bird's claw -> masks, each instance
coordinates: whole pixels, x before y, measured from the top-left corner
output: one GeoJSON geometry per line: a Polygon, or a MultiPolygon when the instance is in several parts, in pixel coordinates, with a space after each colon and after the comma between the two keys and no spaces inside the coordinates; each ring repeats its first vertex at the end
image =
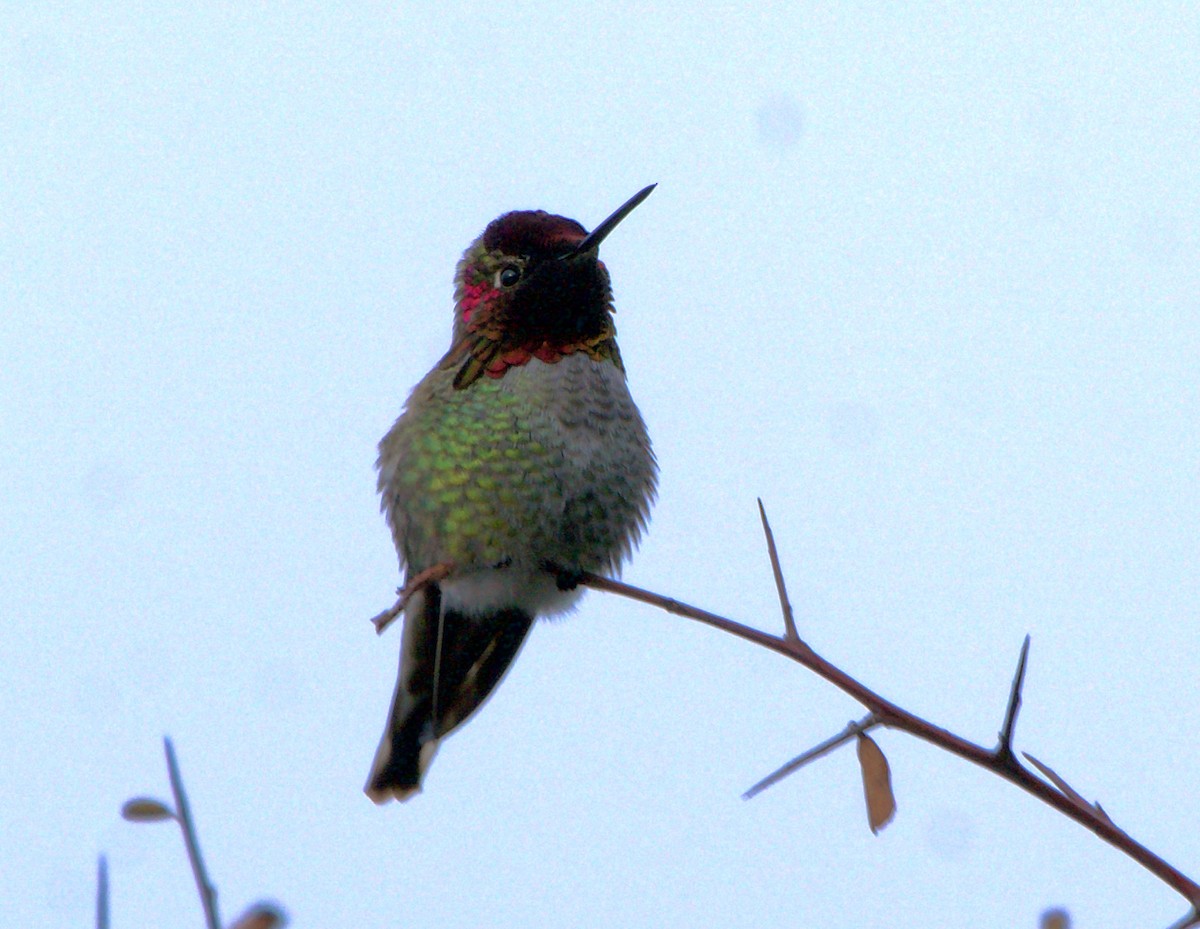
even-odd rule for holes
{"type": "Polygon", "coordinates": [[[564,569],[560,568],[556,570],[556,586],[561,591],[570,591],[575,589],[581,582],[584,576],[584,572],[574,569],[564,569]]]}

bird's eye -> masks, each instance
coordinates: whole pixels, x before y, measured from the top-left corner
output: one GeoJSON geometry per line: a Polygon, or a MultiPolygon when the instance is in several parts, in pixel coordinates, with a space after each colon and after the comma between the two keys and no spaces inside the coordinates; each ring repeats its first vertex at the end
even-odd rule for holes
{"type": "Polygon", "coordinates": [[[507,266],[498,272],[496,278],[498,286],[505,287],[510,287],[516,284],[519,280],[521,276],[521,269],[515,266],[507,266]]]}

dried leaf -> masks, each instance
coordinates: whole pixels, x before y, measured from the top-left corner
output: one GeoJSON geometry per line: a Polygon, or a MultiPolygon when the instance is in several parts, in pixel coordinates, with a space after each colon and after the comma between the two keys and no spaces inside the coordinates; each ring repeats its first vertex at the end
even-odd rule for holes
{"type": "Polygon", "coordinates": [[[227,929],[278,929],[286,924],[287,920],[286,914],[277,906],[269,903],[258,902],[242,913],[227,929]]]}
{"type": "Polygon", "coordinates": [[[1045,910],[1041,915],[1039,926],[1041,929],[1070,929],[1070,917],[1067,910],[1059,908],[1045,910]]]}
{"type": "Polygon", "coordinates": [[[887,760],[878,746],[869,736],[860,733],[858,737],[857,754],[860,765],[867,808],[869,825],[873,834],[878,834],[895,816],[896,804],[890,781],[890,770],[887,760]]]}
{"type": "Polygon", "coordinates": [[[140,797],[129,800],[122,806],[121,814],[124,819],[131,822],[154,822],[175,819],[175,814],[171,809],[161,802],[155,799],[146,797],[140,797]]]}

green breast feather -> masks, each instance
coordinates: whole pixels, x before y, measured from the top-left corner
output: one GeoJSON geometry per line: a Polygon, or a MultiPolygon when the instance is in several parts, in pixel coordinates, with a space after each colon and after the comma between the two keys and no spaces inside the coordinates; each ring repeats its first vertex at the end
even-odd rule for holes
{"type": "Polygon", "coordinates": [[[395,507],[403,517],[406,560],[417,569],[448,559],[461,567],[493,565],[512,555],[517,545],[523,550],[536,547],[538,538],[557,531],[546,523],[555,506],[562,512],[562,493],[554,473],[554,461],[562,462],[563,448],[548,419],[524,400],[494,381],[480,380],[466,390],[451,390],[438,396],[436,414],[426,405],[420,414],[406,416],[397,431],[403,430],[404,450],[391,484],[395,507]]]}

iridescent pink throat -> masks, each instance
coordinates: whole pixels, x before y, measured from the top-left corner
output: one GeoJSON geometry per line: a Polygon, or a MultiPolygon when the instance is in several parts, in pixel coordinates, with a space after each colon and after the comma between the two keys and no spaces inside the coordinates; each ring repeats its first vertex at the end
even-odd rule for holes
{"type": "Polygon", "coordinates": [[[535,337],[515,342],[507,335],[498,314],[489,311],[489,303],[498,293],[485,279],[471,283],[463,283],[459,306],[462,319],[468,333],[461,343],[462,353],[472,355],[474,371],[470,381],[481,374],[493,379],[501,379],[510,368],[523,366],[534,358],[551,365],[582,350],[595,361],[608,360],[622,367],[615,341],[615,329],[610,322],[600,334],[580,340],[569,342],[552,341],[535,337]]]}

